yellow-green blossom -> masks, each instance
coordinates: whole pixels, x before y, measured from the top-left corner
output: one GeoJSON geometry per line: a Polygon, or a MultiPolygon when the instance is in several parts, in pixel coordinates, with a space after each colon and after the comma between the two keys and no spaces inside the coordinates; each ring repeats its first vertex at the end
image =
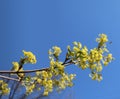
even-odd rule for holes
{"type": "Polygon", "coordinates": [[[46,71],[42,71],[42,74],[41,75],[45,78],[47,78],[48,77],[48,73],[46,71]]]}
{"type": "Polygon", "coordinates": [[[82,48],[82,44],[79,42],[74,41],[73,44],[75,46],[79,48],[79,49],[82,48]]]}
{"type": "Polygon", "coordinates": [[[35,87],[35,84],[31,84],[31,85],[26,87],[26,93],[28,94],[32,93],[35,87]]]}
{"type": "Polygon", "coordinates": [[[38,77],[37,81],[40,85],[42,81],[40,78],[39,79],[38,77]]]}
{"type": "Polygon", "coordinates": [[[103,66],[105,66],[109,65],[108,64],[107,60],[106,62],[105,60],[103,64],[105,65],[103,66]]]}
{"type": "Polygon", "coordinates": [[[101,60],[102,60],[103,56],[101,52],[99,52],[99,49],[98,51],[95,47],[94,49],[91,49],[89,57],[89,62],[92,63],[97,62],[101,60]]]}
{"type": "Polygon", "coordinates": [[[43,95],[46,96],[47,96],[49,92],[48,91],[44,91],[43,95]]]}
{"type": "Polygon", "coordinates": [[[78,47],[74,46],[73,49],[74,53],[75,52],[81,51],[80,50],[78,47]]]}
{"type": "Polygon", "coordinates": [[[108,54],[107,58],[109,62],[113,59],[112,54],[108,54]]]}
{"type": "Polygon", "coordinates": [[[55,46],[51,49],[53,49],[53,52],[56,57],[58,57],[62,51],[61,51],[60,47],[56,46],[55,46]]]}
{"type": "Polygon", "coordinates": [[[91,66],[89,66],[91,70],[94,70],[96,68],[97,64],[88,64],[91,66]]]}
{"type": "Polygon", "coordinates": [[[1,94],[5,95],[9,93],[10,89],[8,88],[8,84],[2,80],[0,80],[0,96],[1,94]]]}
{"type": "Polygon", "coordinates": [[[12,62],[13,65],[12,70],[13,71],[18,71],[19,67],[19,63],[17,62],[12,62]]]}
{"type": "Polygon", "coordinates": [[[101,76],[99,73],[97,81],[98,80],[99,81],[103,80],[102,74],[101,76]]]}
{"type": "Polygon", "coordinates": [[[62,74],[60,73],[64,72],[64,65],[62,65],[62,62],[52,61],[50,61],[50,68],[51,72],[55,74],[55,75],[62,74]]]}
{"type": "Polygon", "coordinates": [[[108,41],[107,35],[105,34],[99,34],[99,37],[101,38],[97,38],[96,41],[100,43],[104,43],[108,41]]]}
{"type": "Polygon", "coordinates": [[[28,51],[28,52],[23,50],[23,53],[26,59],[25,61],[32,64],[35,64],[37,61],[35,56],[32,52],[28,51]]]}
{"type": "Polygon", "coordinates": [[[102,65],[98,65],[96,68],[96,69],[97,72],[101,72],[103,68],[102,69],[102,65]]]}
{"type": "Polygon", "coordinates": [[[113,59],[112,54],[109,54],[105,57],[105,61],[102,63],[106,66],[107,66],[109,62],[110,63],[113,59]]]}
{"type": "Polygon", "coordinates": [[[70,76],[70,80],[73,80],[75,78],[76,74],[70,74],[69,78],[70,76]]]}

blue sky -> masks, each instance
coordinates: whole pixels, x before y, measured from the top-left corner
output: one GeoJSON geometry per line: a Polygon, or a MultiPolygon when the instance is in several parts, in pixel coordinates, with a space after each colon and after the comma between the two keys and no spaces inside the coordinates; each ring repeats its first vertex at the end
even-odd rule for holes
{"type": "Polygon", "coordinates": [[[31,51],[36,55],[38,62],[36,65],[26,65],[26,69],[32,69],[46,67],[49,65],[48,52],[49,48],[55,45],[62,47],[63,54],[61,56],[61,60],[64,60],[64,56],[66,51],[66,45],[72,45],[72,41],[80,41],[83,45],[87,45],[89,49],[90,48],[96,47],[97,43],[95,41],[95,39],[99,33],[107,33],[108,37],[113,43],[108,45],[108,47],[115,58],[115,60],[107,67],[105,67],[102,73],[104,78],[102,82],[99,83],[91,80],[88,76],[89,72],[88,70],[83,71],[76,67],[75,66],[67,67],[67,71],[71,73],[76,73],[77,75],[75,82],[74,80],[75,85],[71,88],[68,88],[60,94],[51,94],[55,97],[65,99],[65,97],[69,97],[69,93],[75,99],[120,99],[120,76],[119,78],[120,72],[119,73],[120,68],[119,63],[120,63],[119,58],[120,60],[119,52],[120,44],[119,46],[120,38],[120,0],[0,0],[0,57],[0,70],[7,70],[11,68],[11,61],[19,61],[20,56],[22,56],[22,50],[31,51]]]}

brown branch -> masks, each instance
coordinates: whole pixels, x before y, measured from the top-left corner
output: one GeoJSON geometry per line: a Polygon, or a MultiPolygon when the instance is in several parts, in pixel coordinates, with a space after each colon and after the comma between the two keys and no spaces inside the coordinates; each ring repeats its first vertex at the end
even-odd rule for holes
{"type": "Polygon", "coordinates": [[[48,68],[44,68],[42,69],[38,69],[30,70],[18,71],[0,71],[0,73],[8,74],[11,73],[15,73],[13,74],[20,73],[30,73],[38,71],[42,71],[50,69],[48,68]]]}
{"type": "MultiPolygon", "coordinates": [[[[39,69],[30,70],[18,71],[0,71],[0,73],[7,74],[14,73],[12,74],[21,73],[30,73],[40,71],[45,71],[49,70],[48,66],[47,68],[39,69]]],[[[75,63],[70,60],[69,62],[64,64],[64,63],[61,65],[67,66],[75,63]]]]}

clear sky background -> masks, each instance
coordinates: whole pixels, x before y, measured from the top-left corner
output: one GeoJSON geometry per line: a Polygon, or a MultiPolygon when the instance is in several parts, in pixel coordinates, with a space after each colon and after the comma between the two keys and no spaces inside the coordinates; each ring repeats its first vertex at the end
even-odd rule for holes
{"type": "Polygon", "coordinates": [[[91,80],[88,76],[89,70],[82,71],[75,66],[71,66],[66,69],[69,73],[76,73],[77,75],[76,80],[74,81],[75,85],[71,88],[68,88],[60,94],[51,94],[52,99],[71,99],[87,99],[120,99],[120,43],[120,0],[0,0],[0,70],[8,70],[12,67],[11,61],[19,61],[20,56],[22,56],[22,50],[31,51],[36,55],[38,61],[36,65],[26,65],[26,69],[32,69],[45,67],[49,66],[48,51],[52,46],[56,45],[61,47],[63,52],[61,56],[61,61],[63,61],[65,56],[66,48],[67,45],[72,45],[72,41],[80,41],[83,45],[87,45],[89,49],[90,49],[98,45],[95,41],[96,38],[99,33],[107,33],[109,40],[113,42],[112,45],[108,44],[109,49],[115,58],[115,60],[107,67],[105,67],[102,73],[103,75],[103,81],[99,82],[91,80]]]}

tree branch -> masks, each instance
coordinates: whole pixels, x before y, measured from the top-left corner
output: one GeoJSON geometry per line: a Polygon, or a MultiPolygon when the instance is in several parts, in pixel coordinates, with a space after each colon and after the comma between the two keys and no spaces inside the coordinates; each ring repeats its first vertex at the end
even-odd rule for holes
{"type": "MultiPolygon", "coordinates": [[[[13,73],[13,74],[20,73],[30,73],[40,71],[46,71],[50,69],[48,68],[41,68],[43,69],[38,69],[30,70],[18,71],[0,71],[0,73],[8,74],[13,73]]],[[[75,63],[70,60],[68,63],[64,63],[61,65],[67,66],[75,63]]]]}
{"type": "Polygon", "coordinates": [[[5,76],[1,75],[0,74],[0,78],[11,80],[17,81],[21,81],[18,79],[17,79],[5,76]]]}
{"type": "Polygon", "coordinates": [[[38,71],[42,71],[50,69],[48,68],[44,68],[42,69],[38,69],[30,70],[18,71],[0,71],[0,73],[8,74],[11,73],[15,74],[18,73],[30,73],[38,71]]]}

